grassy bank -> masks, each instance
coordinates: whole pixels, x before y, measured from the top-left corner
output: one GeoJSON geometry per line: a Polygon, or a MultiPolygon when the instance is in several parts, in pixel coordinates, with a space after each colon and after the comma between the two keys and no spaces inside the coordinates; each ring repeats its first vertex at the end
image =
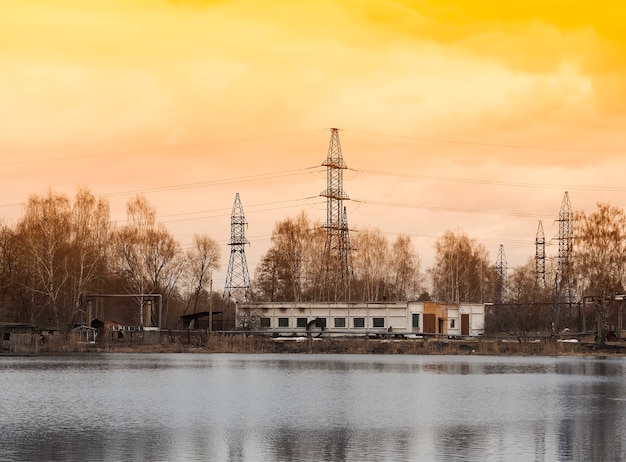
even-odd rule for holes
{"type": "Polygon", "coordinates": [[[472,340],[424,339],[377,339],[364,337],[352,338],[317,338],[284,340],[264,336],[222,335],[215,334],[210,336],[204,336],[195,342],[164,342],[152,345],[120,343],[96,344],[87,345],[77,344],[63,347],[59,351],[124,352],[227,353],[258,353],[343,354],[389,354],[412,355],[511,355],[534,356],[586,356],[590,355],[605,356],[626,356],[626,343],[616,342],[602,346],[591,343],[563,343],[549,340],[533,343],[524,343],[513,340],[484,338],[472,340]]]}

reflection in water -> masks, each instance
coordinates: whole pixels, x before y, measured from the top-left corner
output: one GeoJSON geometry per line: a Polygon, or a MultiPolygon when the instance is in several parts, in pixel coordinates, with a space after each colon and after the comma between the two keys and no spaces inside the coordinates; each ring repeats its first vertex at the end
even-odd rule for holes
{"type": "Polygon", "coordinates": [[[460,454],[464,460],[479,460],[484,459],[490,449],[490,445],[488,437],[488,432],[486,428],[480,428],[469,425],[453,425],[440,428],[436,435],[438,441],[438,445],[441,449],[438,454],[440,460],[458,459],[460,454]]]}
{"type": "Polygon", "coordinates": [[[237,462],[245,460],[245,443],[246,437],[245,432],[239,429],[233,429],[232,431],[228,432],[225,438],[226,442],[227,450],[226,448],[227,456],[227,460],[230,462],[237,462]]]}
{"type": "Polygon", "coordinates": [[[272,459],[281,461],[304,460],[322,460],[343,461],[347,460],[350,444],[351,432],[346,428],[330,428],[320,432],[295,430],[291,428],[281,427],[269,435],[269,443],[272,453],[272,459]]]}
{"type": "MultiPolygon", "coordinates": [[[[585,407],[580,409],[580,413],[569,418],[560,421],[558,446],[559,454],[563,459],[586,460],[624,460],[626,453],[624,445],[624,439],[620,436],[626,424],[626,403],[613,397],[623,396],[624,390],[622,379],[606,380],[601,380],[601,376],[591,376],[591,381],[581,384],[577,382],[569,384],[564,390],[562,397],[562,405],[564,409],[576,409],[578,403],[583,403],[585,407]]],[[[597,372],[606,369],[606,365],[590,368],[597,372]]],[[[612,372],[607,376],[614,377],[612,372]]]]}
{"type": "Polygon", "coordinates": [[[625,359],[456,357],[437,356],[249,355],[157,354],[153,355],[83,355],[22,358],[0,357],[0,426],[0,445],[3,460],[282,460],[342,460],[625,460],[626,387],[624,383],[625,359]]]}

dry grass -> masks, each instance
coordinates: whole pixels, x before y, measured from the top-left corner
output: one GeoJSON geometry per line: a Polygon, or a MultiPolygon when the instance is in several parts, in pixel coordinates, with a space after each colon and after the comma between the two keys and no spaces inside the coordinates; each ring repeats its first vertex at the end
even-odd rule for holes
{"type": "Polygon", "coordinates": [[[89,344],[80,343],[74,337],[60,337],[49,342],[41,352],[82,352],[86,351],[103,352],[187,353],[191,352],[212,353],[290,353],[313,354],[385,354],[408,355],[512,355],[524,356],[626,355],[626,342],[601,347],[590,343],[561,343],[548,339],[533,343],[527,343],[510,340],[484,338],[468,340],[454,340],[430,338],[402,339],[388,339],[361,337],[343,338],[334,337],[302,339],[277,339],[264,335],[222,334],[197,333],[199,335],[182,337],[162,336],[161,343],[149,345],[124,342],[89,344]]]}

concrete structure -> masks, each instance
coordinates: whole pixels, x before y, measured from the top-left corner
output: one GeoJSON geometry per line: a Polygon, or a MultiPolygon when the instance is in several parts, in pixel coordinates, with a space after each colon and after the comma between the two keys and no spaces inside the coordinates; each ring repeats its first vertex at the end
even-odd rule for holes
{"type": "Polygon", "coordinates": [[[447,305],[448,323],[448,335],[453,336],[473,336],[480,335],[484,332],[485,304],[460,304],[456,305],[447,305]]]}
{"type": "Polygon", "coordinates": [[[258,315],[261,328],[274,333],[287,335],[305,333],[309,330],[323,330],[327,334],[342,335],[391,334],[438,334],[452,336],[475,336],[483,333],[485,308],[483,304],[465,304],[430,302],[391,302],[369,303],[343,302],[251,302],[237,304],[237,313],[249,319],[258,315]]]}

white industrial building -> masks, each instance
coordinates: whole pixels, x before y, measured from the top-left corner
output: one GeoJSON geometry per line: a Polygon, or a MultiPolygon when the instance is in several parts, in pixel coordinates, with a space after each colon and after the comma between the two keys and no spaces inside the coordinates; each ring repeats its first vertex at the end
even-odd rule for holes
{"type": "Polygon", "coordinates": [[[329,334],[343,335],[395,333],[399,334],[438,334],[452,336],[475,336],[484,333],[485,304],[425,302],[383,302],[377,303],[349,302],[249,302],[237,304],[237,316],[248,313],[248,318],[258,316],[262,329],[279,334],[292,334],[305,333],[309,330],[323,330],[329,334]]]}

